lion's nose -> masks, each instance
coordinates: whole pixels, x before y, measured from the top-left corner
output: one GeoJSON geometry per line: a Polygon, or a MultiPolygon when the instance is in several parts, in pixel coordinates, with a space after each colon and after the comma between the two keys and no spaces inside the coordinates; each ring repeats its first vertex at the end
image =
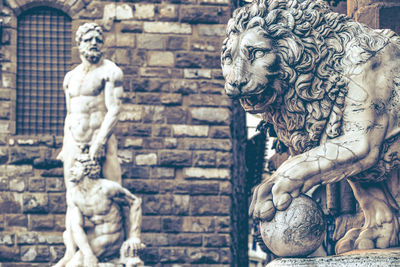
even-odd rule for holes
{"type": "Polygon", "coordinates": [[[242,79],[235,79],[232,81],[228,81],[228,86],[226,86],[226,92],[229,97],[237,97],[242,93],[242,89],[248,82],[248,80],[244,78],[242,79]]]}

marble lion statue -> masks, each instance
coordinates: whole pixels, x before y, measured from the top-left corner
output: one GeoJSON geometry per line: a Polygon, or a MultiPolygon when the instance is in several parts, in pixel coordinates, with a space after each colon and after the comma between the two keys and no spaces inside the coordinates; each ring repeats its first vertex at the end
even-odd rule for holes
{"type": "Polygon", "coordinates": [[[272,127],[278,138],[289,150],[291,157],[282,164],[272,176],[256,187],[250,207],[250,214],[257,220],[271,220],[277,210],[285,210],[293,199],[317,185],[330,184],[347,178],[366,220],[363,227],[349,230],[336,246],[336,254],[358,249],[388,248],[399,245],[398,205],[392,195],[389,181],[400,160],[400,38],[391,30],[374,30],[343,15],[332,12],[325,2],[318,0],[258,0],[236,10],[227,25],[227,36],[223,44],[221,58],[226,92],[229,97],[239,100],[246,112],[259,114],[272,127]]]}

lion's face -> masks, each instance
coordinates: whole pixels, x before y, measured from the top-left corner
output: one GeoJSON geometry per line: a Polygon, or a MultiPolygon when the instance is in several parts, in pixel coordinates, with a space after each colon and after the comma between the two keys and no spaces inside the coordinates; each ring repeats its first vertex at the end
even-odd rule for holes
{"type": "Polygon", "coordinates": [[[244,109],[249,112],[254,113],[259,113],[265,111],[265,106],[271,104],[276,99],[277,93],[275,87],[280,85],[277,80],[278,58],[273,48],[273,41],[265,36],[264,31],[259,27],[255,27],[238,34],[231,34],[227,42],[225,50],[222,55],[222,67],[225,80],[225,90],[228,96],[235,99],[239,99],[244,109]]]}

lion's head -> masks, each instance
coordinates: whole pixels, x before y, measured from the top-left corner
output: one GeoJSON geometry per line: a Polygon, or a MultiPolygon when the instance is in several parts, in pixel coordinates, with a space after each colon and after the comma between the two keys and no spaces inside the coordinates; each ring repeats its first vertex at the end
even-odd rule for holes
{"type": "Polygon", "coordinates": [[[227,37],[224,41],[222,49],[221,60],[227,95],[240,101],[245,110],[252,113],[262,113],[264,119],[273,125],[280,140],[290,148],[292,154],[300,153],[313,147],[319,143],[323,130],[331,138],[339,135],[341,116],[341,107],[346,90],[347,80],[343,74],[345,65],[350,63],[346,61],[346,46],[353,41],[353,37],[363,35],[367,37],[365,42],[358,41],[357,45],[364,49],[368,58],[375,51],[381,49],[385,42],[384,37],[371,38],[371,30],[349,19],[344,15],[331,12],[328,5],[320,0],[305,0],[300,3],[296,0],[257,0],[252,3],[236,10],[227,27],[227,37]]]}

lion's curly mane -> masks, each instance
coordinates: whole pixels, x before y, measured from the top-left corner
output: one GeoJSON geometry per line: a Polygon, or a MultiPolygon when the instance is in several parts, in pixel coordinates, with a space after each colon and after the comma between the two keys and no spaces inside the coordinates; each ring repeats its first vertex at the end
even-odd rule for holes
{"type": "Polygon", "coordinates": [[[227,35],[222,48],[222,55],[228,48],[228,41],[231,35],[236,35],[254,27],[261,27],[264,32],[265,37],[274,41],[275,51],[278,55],[281,72],[279,78],[282,83],[281,96],[275,96],[275,102],[267,106],[263,116],[266,121],[273,124],[278,137],[290,150],[293,155],[306,151],[319,144],[323,131],[332,139],[340,134],[342,113],[348,80],[346,75],[351,67],[368,60],[388,43],[390,33],[382,31],[375,31],[350,19],[344,15],[332,12],[327,4],[320,0],[258,0],[234,11],[232,19],[228,22],[227,35]],[[349,47],[355,47],[362,49],[361,58],[353,59],[345,54],[349,47]]]}

